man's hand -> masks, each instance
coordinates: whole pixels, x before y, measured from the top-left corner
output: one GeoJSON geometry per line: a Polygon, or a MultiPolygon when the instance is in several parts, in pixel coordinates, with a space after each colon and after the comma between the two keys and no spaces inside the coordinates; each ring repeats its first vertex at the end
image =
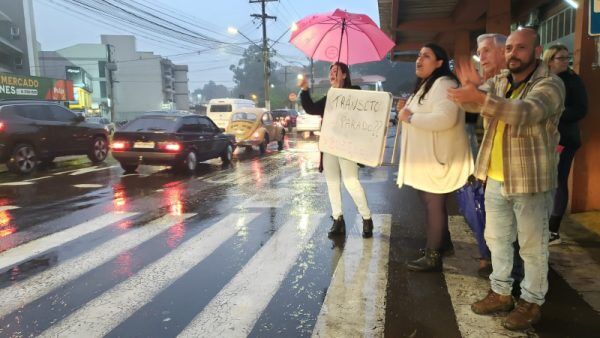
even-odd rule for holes
{"type": "Polygon", "coordinates": [[[471,60],[462,58],[457,61],[455,67],[457,76],[464,87],[467,83],[471,83],[477,86],[482,85],[482,79],[471,60]]]}
{"type": "Polygon", "coordinates": [[[452,101],[458,104],[473,104],[484,105],[486,96],[485,93],[477,89],[477,87],[472,83],[468,82],[461,87],[456,89],[450,88],[447,92],[447,97],[452,101]]]}

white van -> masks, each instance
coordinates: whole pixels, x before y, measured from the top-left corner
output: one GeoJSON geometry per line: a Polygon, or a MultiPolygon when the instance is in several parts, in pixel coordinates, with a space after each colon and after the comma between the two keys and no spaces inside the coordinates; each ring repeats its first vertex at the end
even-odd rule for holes
{"type": "Polygon", "coordinates": [[[245,99],[223,98],[218,99],[210,99],[207,109],[207,116],[220,128],[227,128],[229,122],[232,114],[234,111],[238,111],[241,109],[252,108],[256,108],[255,103],[251,100],[245,99]]]}

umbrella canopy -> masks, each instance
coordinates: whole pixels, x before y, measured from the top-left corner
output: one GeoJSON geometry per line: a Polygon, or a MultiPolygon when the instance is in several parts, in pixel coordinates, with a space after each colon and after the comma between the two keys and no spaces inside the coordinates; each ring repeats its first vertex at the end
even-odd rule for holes
{"type": "Polygon", "coordinates": [[[294,26],[290,41],[294,45],[309,57],[315,60],[333,62],[340,61],[349,65],[381,60],[395,44],[367,15],[350,13],[337,9],[330,13],[311,15],[300,20],[294,26]]]}

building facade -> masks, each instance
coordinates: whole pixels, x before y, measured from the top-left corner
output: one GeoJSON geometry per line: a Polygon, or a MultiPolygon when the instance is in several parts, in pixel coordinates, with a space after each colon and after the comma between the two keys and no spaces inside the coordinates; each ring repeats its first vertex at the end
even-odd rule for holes
{"type": "Polygon", "coordinates": [[[0,72],[15,73],[13,74],[39,76],[38,52],[41,48],[36,38],[32,0],[28,0],[10,1],[4,0],[0,2],[0,72]]]}
{"type": "Polygon", "coordinates": [[[174,109],[185,110],[189,109],[189,96],[187,72],[188,67],[184,65],[175,65],[169,60],[151,52],[141,52],[136,50],[136,41],[134,36],[124,35],[101,35],[102,44],[108,45],[111,52],[111,59],[116,65],[116,70],[112,72],[114,93],[113,97],[118,118],[122,120],[128,120],[145,112],[156,110],[169,110],[174,109]]]}
{"type": "Polygon", "coordinates": [[[89,44],[78,44],[55,51],[41,51],[39,56],[41,72],[43,76],[47,77],[73,80],[77,97],[77,102],[73,102],[71,108],[77,110],[84,111],[89,115],[99,115],[105,117],[110,118],[110,82],[107,77],[108,49],[106,45],[98,44],[89,44]],[[89,105],[86,101],[89,94],[89,105]]]}

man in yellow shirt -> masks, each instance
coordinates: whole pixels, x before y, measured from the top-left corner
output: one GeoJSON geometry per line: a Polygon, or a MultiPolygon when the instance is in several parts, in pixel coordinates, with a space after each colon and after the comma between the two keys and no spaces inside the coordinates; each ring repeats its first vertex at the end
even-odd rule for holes
{"type": "Polygon", "coordinates": [[[492,255],[493,272],[490,276],[491,289],[485,298],[473,304],[471,308],[477,314],[487,314],[512,310],[502,324],[510,330],[524,330],[541,319],[541,307],[548,289],[548,242],[549,236],[548,221],[552,206],[552,192],[556,185],[558,155],[555,151],[559,138],[557,127],[564,103],[565,89],[561,80],[550,72],[540,61],[541,49],[537,32],[527,28],[513,32],[508,38],[505,49],[505,55],[508,71],[504,71],[486,82],[487,93],[480,90],[470,81],[472,70],[463,66],[457,69],[463,87],[447,91],[449,98],[462,105],[466,110],[479,112],[484,118],[485,132],[476,165],[475,177],[487,181],[485,196],[486,210],[486,223],[485,238],[492,255]],[[511,294],[512,289],[513,243],[517,239],[520,246],[519,254],[524,261],[524,277],[521,283],[521,297],[515,307],[511,294]]]}

